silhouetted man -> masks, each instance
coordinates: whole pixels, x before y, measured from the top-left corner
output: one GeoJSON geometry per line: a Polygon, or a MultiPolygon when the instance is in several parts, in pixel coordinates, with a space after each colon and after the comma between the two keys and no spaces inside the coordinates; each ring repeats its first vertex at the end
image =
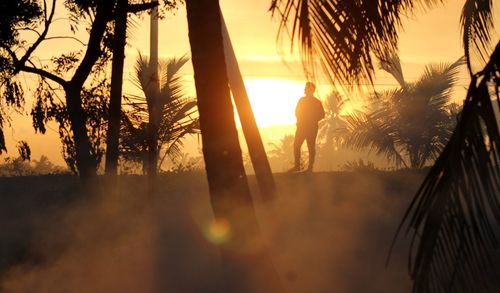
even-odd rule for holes
{"type": "Polygon", "coordinates": [[[296,124],[296,130],[294,142],[294,158],[295,160],[293,169],[288,170],[291,172],[300,171],[300,165],[301,147],[305,139],[306,140],[309,153],[308,172],[312,171],[315,159],[315,147],[318,130],[318,122],[323,119],[325,114],[321,101],[314,97],[314,93],[317,87],[311,82],[307,82],[304,90],[305,96],[298,101],[295,112],[297,121],[296,124]]]}

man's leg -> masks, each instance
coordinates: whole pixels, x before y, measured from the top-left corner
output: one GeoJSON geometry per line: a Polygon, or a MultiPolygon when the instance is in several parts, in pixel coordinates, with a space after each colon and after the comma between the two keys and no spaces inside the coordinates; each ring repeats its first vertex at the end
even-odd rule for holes
{"type": "Polygon", "coordinates": [[[309,159],[307,171],[312,171],[314,165],[316,152],[315,146],[316,144],[316,139],[318,131],[317,127],[313,129],[310,129],[307,133],[306,137],[305,137],[307,144],[309,155],[309,159]]]}
{"type": "Polygon", "coordinates": [[[300,171],[300,167],[301,147],[305,139],[304,131],[298,128],[296,131],[294,139],[294,166],[291,171],[300,171]]]}

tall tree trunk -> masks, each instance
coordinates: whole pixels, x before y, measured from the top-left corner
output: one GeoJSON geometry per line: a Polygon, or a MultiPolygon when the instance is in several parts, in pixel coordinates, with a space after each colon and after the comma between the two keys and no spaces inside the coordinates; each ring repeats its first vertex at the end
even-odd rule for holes
{"type": "Polygon", "coordinates": [[[107,135],[106,163],[105,168],[106,175],[115,177],[117,173],[119,150],[119,135],[121,115],[121,106],[123,79],[123,75],[125,52],[126,39],[127,21],[127,14],[128,0],[118,0],[114,15],[115,23],[114,33],[112,69],[109,114],[109,119],[107,135]]]}
{"type": "Polygon", "coordinates": [[[217,0],[186,0],[189,33],[200,123],[204,157],[212,206],[216,220],[227,222],[231,228],[231,237],[220,245],[222,258],[225,268],[226,292],[283,292],[278,276],[273,266],[261,237],[243,164],[241,151],[238,139],[229,89],[222,37],[219,5],[217,0]]]}
{"type": "MultiPolygon", "coordinates": [[[[160,89],[158,71],[158,7],[156,6],[152,9],[150,21],[150,59],[149,65],[152,76],[150,77],[152,82],[150,84],[153,99],[148,106],[149,111],[148,138],[149,151],[148,160],[148,173],[150,180],[150,185],[154,184],[154,179],[157,173],[158,155],[158,130],[161,119],[160,94],[159,95],[160,89]]],[[[158,2],[157,0],[151,2],[158,2]]]]}

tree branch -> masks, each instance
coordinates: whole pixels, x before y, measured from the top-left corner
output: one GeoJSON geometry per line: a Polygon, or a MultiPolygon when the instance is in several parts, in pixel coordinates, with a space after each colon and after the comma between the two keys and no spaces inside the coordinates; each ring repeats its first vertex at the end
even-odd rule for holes
{"type": "Polygon", "coordinates": [[[43,14],[44,12],[44,19],[46,23],[47,21],[47,4],[46,0],[43,0],[44,5],[44,9],[43,14]]]}
{"type": "Polygon", "coordinates": [[[70,39],[75,41],[79,43],[84,46],[87,46],[87,44],[86,44],[82,41],[75,37],[67,36],[52,36],[54,37],[49,37],[45,38],[45,40],[49,40],[62,39],[70,39]]]}
{"type": "Polygon", "coordinates": [[[42,35],[37,31],[34,29],[27,27],[23,27],[25,28],[19,28],[18,30],[26,31],[30,31],[34,33],[39,37],[42,35]]]}
{"type": "MultiPolygon", "coordinates": [[[[45,26],[44,31],[40,34],[38,38],[33,44],[26,52],[23,57],[20,58],[18,62],[15,63],[15,66],[14,73],[18,73],[20,70],[20,68],[24,67],[26,62],[30,57],[31,55],[41,42],[44,40],[48,33],[49,28],[55,12],[56,2],[56,0],[53,0],[51,9],[50,13],[48,17],[49,18],[45,17],[45,26]]],[[[46,7],[46,3],[44,9],[44,13],[46,16],[47,5],[46,7]]]]}
{"type": "Polygon", "coordinates": [[[60,77],[45,70],[38,68],[24,65],[19,68],[19,72],[20,71],[37,74],[43,77],[51,80],[59,84],[63,87],[66,87],[68,83],[67,81],[60,77]]]}
{"type": "Polygon", "coordinates": [[[13,63],[15,64],[19,62],[19,60],[16,55],[14,51],[11,50],[11,48],[5,45],[1,45],[0,48],[2,48],[7,51],[7,52],[11,57],[13,59],[13,63]]]}
{"type": "Polygon", "coordinates": [[[75,72],[70,82],[72,83],[77,87],[81,87],[91,71],[95,63],[101,55],[101,42],[106,30],[107,23],[112,19],[112,15],[113,5],[112,1],[101,1],[96,10],[96,15],[91,28],[86,52],[75,72]]]}
{"type": "Polygon", "coordinates": [[[159,2],[155,2],[136,4],[129,4],[127,10],[127,12],[131,13],[135,13],[151,9],[159,5],[159,2]]]}

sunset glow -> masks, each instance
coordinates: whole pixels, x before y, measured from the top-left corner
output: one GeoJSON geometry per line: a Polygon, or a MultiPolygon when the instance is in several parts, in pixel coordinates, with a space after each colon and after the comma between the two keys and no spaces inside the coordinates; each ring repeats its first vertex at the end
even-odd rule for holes
{"type": "Polygon", "coordinates": [[[257,123],[259,127],[267,127],[275,125],[286,125],[295,123],[295,107],[298,100],[303,94],[303,83],[297,81],[278,79],[262,79],[256,78],[254,79],[247,79],[245,83],[247,91],[257,123]]]}
{"type": "MultiPolygon", "coordinates": [[[[221,0],[220,3],[239,65],[259,128],[266,128],[266,132],[261,135],[266,138],[270,132],[273,139],[281,139],[284,133],[293,132],[295,121],[294,111],[297,101],[303,94],[303,86],[306,80],[303,75],[298,50],[290,54],[288,42],[281,47],[276,43],[277,24],[268,11],[270,2],[266,0],[245,1],[221,0]],[[291,126],[285,131],[281,129],[283,125],[291,126]]],[[[460,43],[459,28],[457,24],[461,9],[461,2],[451,1],[446,5],[438,6],[425,13],[419,13],[413,18],[405,20],[405,30],[400,37],[400,56],[403,64],[405,77],[411,82],[422,70],[425,63],[434,62],[455,61],[463,52],[460,43]],[[441,34],[435,34],[434,29],[439,24],[441,34]]],[[[13,127],[6,131],[6,142],[9,153],[1,156],[16,156],[16,145],[19,140],[25,140],[31,145],[34,159],[46,154],[51,161],[64,165],[56,124],[50,124],[48,133],[44,135],[34,133],[29,115],[19,115],[13,114],[11,118],[13,127]]],[[[178,10],[168,14],[160,22],[159,52],[162,58],[178,57],[190,53],[185,6],[180,6],[178,10]]],[[[147,55],[149,51],[149,18],[132,16],[130,21],[135,24],[128,29],[123,90],[125,94],[139,94],[131,81],[135,62],[138,52],[147,55]]],[[[60,41],[52,40],[43,43],[33,56],[42,60],[50,60],[56,52],[65,53],[81,50],[82,46],[79,42],[68,40],[60,41]]],[[[69,24],[66,20],[67,14],[62,2],[58,2],[55,16],[59,19],[50,29],[49,36],[73,35],[85,43],[88,36],[84,26],[80,27],[75,36],[70,30],[69,24]]],[[[195,98],[193,72],[189,62],[184,72],[186,82],[185,86],[189,89],[188,95],[195,98]]],[[[377,73],[374,81],[379,86],[391,87],[397,85],[392,78],[377,73]]],[[[319,85],[316,96],[323,100],[331,89],[330,84],[319,85]]],[[[21,79],[30,87],[36,85],[36,75],[24,74],[21,79]]],[[[188,144],[188,149],[198,150],[197,138],[192,140],[197,143],[188,144]]],[[[352,109],[353,104],[346,104],[343,110],[344,114],[352,109]]],[[[28,41],[32,42],[35,35],[25,32],[28,41]]],[[[33,103],[31,95],[26,95],[27,106],[33,103]]],[[[467,79],[460,83],[460,89],[466,86],[467,79]]],[[[461,102],[463,93],[455,99],[461,102]]],[[[500,19],[497,12],[496,20],[500,19]]]]}

